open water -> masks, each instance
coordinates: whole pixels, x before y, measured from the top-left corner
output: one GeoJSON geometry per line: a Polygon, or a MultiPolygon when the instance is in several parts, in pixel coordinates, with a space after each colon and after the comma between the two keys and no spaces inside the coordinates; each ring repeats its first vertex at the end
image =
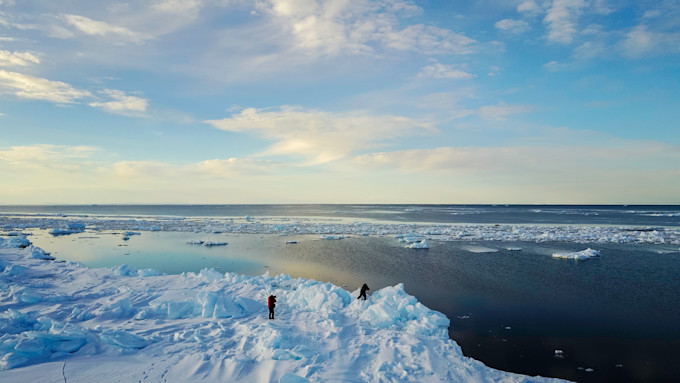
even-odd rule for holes
{"type": "MultiPolygon", "coordinates": [[[[408,249],[393,235],[350,235],[340,240],[321,240],[318,234],[281,235],[264,233],[249,234],[190,231],[144,231],[125,240],[120,230],[98,229],[65,236],[52,236],[45,227],[23,230],[32,232],[31,241],[62,259],[77,260],[95,268],[124,264],[137,268],[153,268],[168,273],[194,272],[206,267],[252,275],[281,273],[332,282],[353,291],[366,281],[371,288],[370,292],[386,286],[404,282],[406,291],[431,308],[446,314],[451,320],[450,336],[462,347],[463,353],[496,368],[532,375],[552,376],[579,381],[680,381],[680,369],[676,359],[680,352],[680,244],[656,240],[639,243],[594,240],[526,241],[440,240],[431,235],[429,250],[408,249]],[[555,252],[580,251],[588,248],[599,250],[600,256],[583,262],[552,258],[555,252]],[[209,247],[186,244],[196,240],[229,242],[227,246],[209,247]]],[[[554,225],[567,227],[612,226],[643,233],[677,230],[680,225],[680,206],[491,206],[309,205],[193,206],[26,206],[0,207],[0,217],[15,222],[41,215],[69,218],[115,217],[134,220],[141,216],[202,217],[306,217],[307,222],[364,222],[368,225],[384,222],[397,223],[475,224],[492,228],[495,224],[554,225]]]]}

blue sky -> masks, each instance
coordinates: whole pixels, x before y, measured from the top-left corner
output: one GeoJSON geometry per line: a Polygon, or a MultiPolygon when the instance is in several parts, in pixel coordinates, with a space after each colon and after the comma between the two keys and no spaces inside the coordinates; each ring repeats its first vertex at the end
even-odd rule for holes
{"type": "Polygon", "coordinates": [[[395,0],[178,0],[99,2],[74,0],[57,2],[0,0],[0,204],[76,203],[680,203],[680,1],[547,0],[417,1],[395,0]]]}

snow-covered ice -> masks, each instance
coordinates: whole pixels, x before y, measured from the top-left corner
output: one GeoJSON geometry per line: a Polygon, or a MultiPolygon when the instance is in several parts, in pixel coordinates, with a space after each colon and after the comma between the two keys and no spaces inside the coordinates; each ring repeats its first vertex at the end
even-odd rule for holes
{"type": "Polygon", "coordinates": [[[33,256],[42,251],[30,245],[26,247],[8,246],[9,240],[2,239],[0,256],[0,381],[13,382],[221,382],[506,382],[559,381],[555,379],[522,376],[493,369],[463,355],[458,345],[448,338],[449,319],[442,314],[425,307],[399,285],[376,290],[367,301],[357,300],[358,290],[350,292],[332,284],[281,275],[252,277],[206,269],[198,273],[166,275],[150,270],[136,270],[126,266],[92,270],[79,263],[50,261],[33,256]],[[271,293],[277,296],[276,320],[267,320],[266,299],[271,293]]]}
{"type": "Polygon", "coordinates": [[[406,248],[417,249],[429,249],[430,247],[429,242],[425,239],[421,240],[423,241],[412,242],[407,245],[406,244],[406,248]]]}
{"type": "Polygon", "coordinates": [[[588,248],[588,249],[576,252],[565,252],[553,253],[552,257],[555,258],[566,259],[581,260],[585,260],[600,256],[598,255],[601,253],[597,250],[588,248]]]}
{"type": "Polygon", "coordinates": [[[569,225],[477,224],[395,223],[338,222],[316,218],[293,217],[262,217],[242,219],[231,217],[204,217],[94,216],[79,217],[80,228],[69,229],[67,225],[73,222],[71,217],[58,215],[0,214],[0,226],[9,231],[21,231],[31,228],[50,230],[56,235],[71,234],[85,230],[154,231],[174,231],[202,233],[303,235],[307,234],[318,235],[325,239],[338,239],[353,235],[395,236],[404,242],[412,243],[424,239],[446,241],[481,241],[536,242],[616,243],[630,243],[680,245],[680,227],[652,227],[569,225]]]}

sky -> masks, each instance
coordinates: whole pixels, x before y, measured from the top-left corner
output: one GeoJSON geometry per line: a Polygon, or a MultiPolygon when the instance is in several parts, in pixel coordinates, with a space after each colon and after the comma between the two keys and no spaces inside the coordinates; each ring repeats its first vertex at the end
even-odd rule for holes
{"type": "Polygon", "coordinates": [[[680,0],[272,0],[32,1],[0,0],[0,204],[253,203],[361,203],[680,204],[680,0]]]}

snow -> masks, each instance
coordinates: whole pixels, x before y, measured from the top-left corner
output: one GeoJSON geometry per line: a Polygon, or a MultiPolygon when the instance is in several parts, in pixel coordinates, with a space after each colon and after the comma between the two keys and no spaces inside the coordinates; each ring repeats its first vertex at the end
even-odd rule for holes
{"type": "Polygon", "coordinates": [[[600,253],[599,251],[588,248],[588,249],[576,252],[567,252],[555,253],[551,256],[554,258],[566,259],[581,260],[585,260],[593,258],[598,257],[600,253]]]}
{"type": "Polygon", "coordinates": [[[448,337],[449,319],[441,313],[431,310],[407,293],[402,284],[378,289],[365,301],[357,299],[359,291],[349,292],[333,284],[282,275],[252,277],[209,269],[178,275],[163,275],[152,271],[136,270],[124,265],[106,269],[90,269],[79,263],[51,261],[34,257],[34,253],[48,254],[30,245],[24,248],[4,246],[8,240],[3,239],[0,257],[0,381],[27,382],[95,381],[100,382],[317,382],[335,381],[426,382],[544,382],[557,380],[537,377],[533,378],[492,369],[463,355],[458,345],[448,337]],[[276,320],[267,320],[266,298],[271,294],[277,296],[276,320]]]}

